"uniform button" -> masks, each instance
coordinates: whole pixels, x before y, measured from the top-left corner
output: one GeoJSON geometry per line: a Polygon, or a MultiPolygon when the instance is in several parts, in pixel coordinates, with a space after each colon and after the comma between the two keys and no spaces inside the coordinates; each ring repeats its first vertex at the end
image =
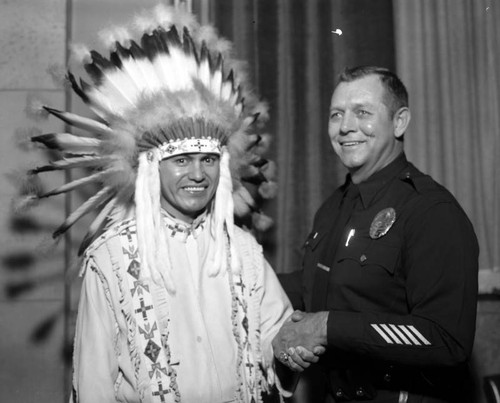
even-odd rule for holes
{"type": "Polygon", "coordinates": [[[360,263],[361,261],[362,263],[366,261],[367,259],[366,255],[362,254],[364,255],[361,255],[360,259],[360,263]]]}
{"type": "Polygon", "coordinates": [[[386,373],[384,376],[384,381],[386,382],[390,382],[392,378],[390,373],[386,373]]]}
{"type": "Polygon", "coordinates": [[[357,397],[361,397],[365,396],[365,392],[363,388],[361,387],[356,390],[356,395],[357,397]]]}
{"type": "Polygon", "coordinates": [[[335,396],[338,398],[342,398],[344,395],[343,391],[340,387],[335,393],[335,396]]]}
{"type": "Polygon", "coordinates": [[[202,342],[202,338],[199,336],[198,335],[196,339],[198,343],[201,343],[202,342]]]}

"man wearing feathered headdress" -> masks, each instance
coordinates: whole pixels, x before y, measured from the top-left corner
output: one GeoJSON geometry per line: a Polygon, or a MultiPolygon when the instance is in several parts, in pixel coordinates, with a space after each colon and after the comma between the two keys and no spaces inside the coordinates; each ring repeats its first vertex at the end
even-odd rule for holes
{"type": "Polygon", "coordinates": [[[139,31],[137,43],[128,29],[113,29],[106,36],[109,59],[94,50],[79,49],[80,58],[93,83],[78,82],[70,72],[68,78],[74,90],[100,118],[96,120],[42,106],[43,110],[90,134],[83,136],[64,133],[35,136],[33,140],[63,152],[63,158],[30,173],[87,167],[92,173],[47,193],[29,196],[33,199],[66,192],[86,183],[98,183],[100,190],[67,218],[55,235],[59,235],[90,210],[99,212],[82,244],[84,281],[79,304],[74,353],[73,402],[258,402],[277,381],[271,341],[291,312],[291,306],[254,237],[234,224],[233,215],[251,214],[255,226],[262,226],[266,221],[243,182],[251,182],[261,198],[273,191],[272,166],[261,157],[266,137],[254,133],[267,117],[266,108],[248,88],[239,64],[231,58],[229,43],[216,35],[213,29],[197,25],[192,15],[159,5],[152,13],[137,17],[134,27],[139,31]]]}

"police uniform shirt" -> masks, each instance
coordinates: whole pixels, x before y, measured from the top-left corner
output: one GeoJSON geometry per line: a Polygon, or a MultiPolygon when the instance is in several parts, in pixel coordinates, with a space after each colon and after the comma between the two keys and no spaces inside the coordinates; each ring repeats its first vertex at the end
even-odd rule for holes
{"type": "Polygon", "coordinates": [[[323,205],[316,214],[313,230],[307,240],[304,260],[303,295],[306,310],[311,311],[313,295],[317,294],[317,277],[328,273],[323,306],[312,310],[329,310],[327,329],[328,347],[365,357],[370,360],[411,366],[434,367],[451,367],[466,362],[471,353],[474,335],[477,293],[478,245],[472,225],[454,197],[443,187],[409,163],[403,153],[397,159],[362,183],[358,185],[359,193],[349,220],[342,227],[337,245],[332,245],[329,236],[341,220],[336,218],[346,189],[351,185],[349,178],[323,205]],[[333,259],[330,253],[336,249],[333,259]]]}

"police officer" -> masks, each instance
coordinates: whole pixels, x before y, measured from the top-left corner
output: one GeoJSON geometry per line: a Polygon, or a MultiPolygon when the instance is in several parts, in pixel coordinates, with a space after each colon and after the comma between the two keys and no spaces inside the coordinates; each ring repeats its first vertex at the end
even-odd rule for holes
{"type": "MultiPolygon", "coordinates": [[[[334,150],[348,170],[346,181],[324,203],[316,214],[312,231],[306,240],[302,272],[282,276],[282,280],[297,310],[289,321],[284,324],[273,343],[276,358],[293,370],[302,371],[312,363],[312,353],[319,354],[326,348],[317,366],[325,380],[327,401],[418,402],[472,402],[469,392],[471,384],[467,368],[473,344],[477,297],[478,244],[472,225],[463,210],[449,191],[407,161],[403,147],[403,137],[411,119],[406,88],[396,75],[384,68],[363,66],[344,70],[332,96],[329,121],[329,134],[334,150]]],[[[325,395],[313,401],[324,401],[325,395]]]]}

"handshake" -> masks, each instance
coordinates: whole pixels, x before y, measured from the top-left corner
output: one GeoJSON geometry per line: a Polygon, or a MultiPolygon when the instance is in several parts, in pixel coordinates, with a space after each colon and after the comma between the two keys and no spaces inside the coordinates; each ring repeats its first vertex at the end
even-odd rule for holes
{"type": "Polygon", "coordinates": [[[327,337],[327,328],[328,312],[307,313],[296,310],[285,322],[273,340],[272,345],[275,358],[294,371],[301,372],[308,367],[319,360],[319,356],[326,351],[327,337]]]}

